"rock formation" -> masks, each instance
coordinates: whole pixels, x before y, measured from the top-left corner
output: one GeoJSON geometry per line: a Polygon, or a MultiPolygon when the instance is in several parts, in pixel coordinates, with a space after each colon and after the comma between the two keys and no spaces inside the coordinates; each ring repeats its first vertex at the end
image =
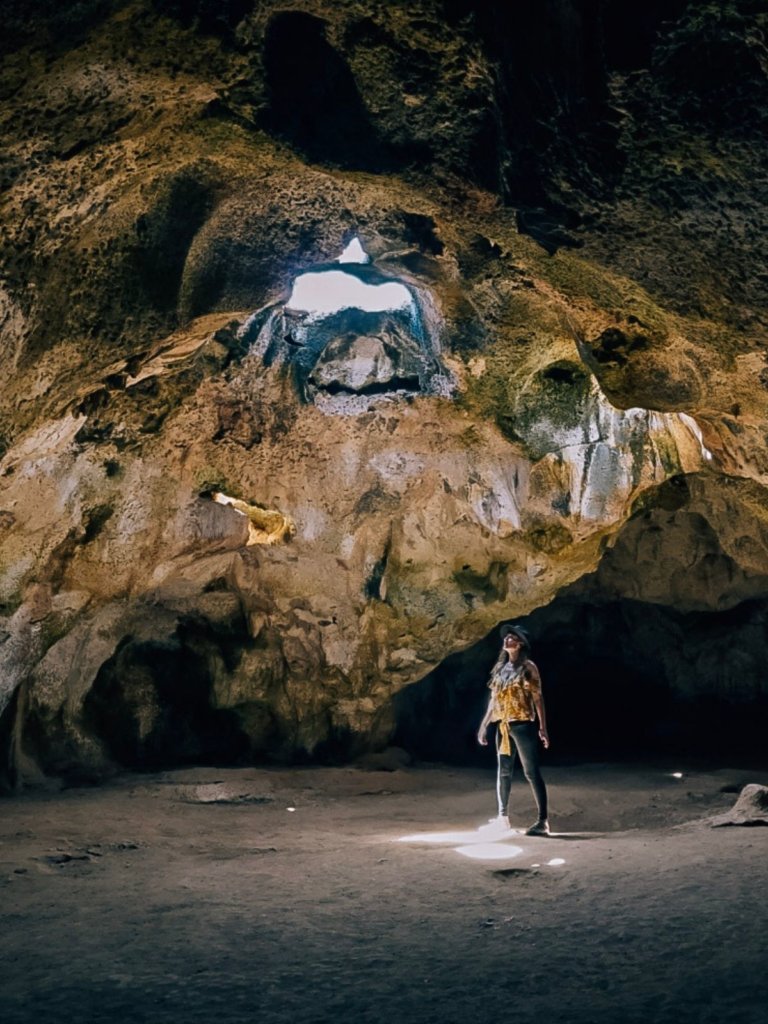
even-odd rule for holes
{"type": "MultiPolygon", "coordinates": [[[[4,2],[2,269],[0,375],[0,731],[9,780],[47,773],[98,777],[113,766],[357,752],[385,744],[395,729],[394,695],[488,635],[501,620],[542,610],[563,593],[571,603],[638,602],[684,615],[763,606],[768,582],[766,276],[767,15],[756,1],[653,4],[551,0],[531,10],[454,0],[400,4],[186,0],[88,0],[69,9],[40,5],[34,18],[4,2]]],[[[708,661],[693,676],[678,657],[666,678],[679,695],[696,686],[727,696],[726,676],[708,661]]],[[[767,698],[761,670],[766,635],[757,630],[739,664],[756,700],[767,698]]]]}

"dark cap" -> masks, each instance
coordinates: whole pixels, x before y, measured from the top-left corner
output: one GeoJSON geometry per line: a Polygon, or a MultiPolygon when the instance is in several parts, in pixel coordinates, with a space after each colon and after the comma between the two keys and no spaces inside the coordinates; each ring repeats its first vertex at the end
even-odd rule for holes
{"type": "Polygon", "coordinates": [[[503,641],[508,635],[513,635],[519,638],[522,643],[529,648],[530,644],[530,641],[526,630],[518,625],[510,623],[505,623],[500,626],[499,632],[503,641]]]}

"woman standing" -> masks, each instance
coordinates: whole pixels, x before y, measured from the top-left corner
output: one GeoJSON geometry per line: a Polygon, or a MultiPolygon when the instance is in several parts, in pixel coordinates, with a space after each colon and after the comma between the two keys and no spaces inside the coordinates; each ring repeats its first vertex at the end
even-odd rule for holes
{"type": "Polygon", "coordinates": [[[496,745],[498,762],[497,785],[498,815],[485,826],[489,831],[504,831],[510,829],[507,806],[510,794],[515,755],[519,756],[525,776],[532,788],[538,810],[538,820],[526,831],[527,835],[544,836],[549,834],[547,792],[539,767],[539,739],[546,750],[549,744],[540,675],[535,664],[529,657],[530,645],[525,631],[519,626],[506,624],[501,627],[502,649],[492,671],[488,685],[491,691],[488,706],[478,731],[478,743],[487,745],[487,726],[497,721],[496,745]]]}

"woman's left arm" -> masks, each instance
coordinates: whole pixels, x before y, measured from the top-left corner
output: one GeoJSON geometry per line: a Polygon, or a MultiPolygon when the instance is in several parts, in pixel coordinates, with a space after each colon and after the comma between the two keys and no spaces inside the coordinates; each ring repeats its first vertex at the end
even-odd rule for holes
{"type": "Polygon", "coordinates": [[[539,737],[545,749],[549,749],[550,743],[546,720],[546,714],[542,690],[540,674],[536,665],[530,661],[528,668],[528,680],[530,684],[530,691],[534,704],[539,725],[539,737]]]}

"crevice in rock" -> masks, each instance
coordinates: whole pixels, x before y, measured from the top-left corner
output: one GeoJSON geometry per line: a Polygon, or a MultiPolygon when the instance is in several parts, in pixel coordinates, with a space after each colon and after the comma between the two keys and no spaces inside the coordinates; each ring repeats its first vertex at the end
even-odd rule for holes
{"type": "Polygon", "coordinates": [[[364,587],[364,593],[366,597],[371,600],[386,600],[386,589],[385,578],[388,562],[390,556],[392,539],[390,534],[381,557],[373,566],[364,587]]]}
{"type": "Polygon", "coordinates": [[[86,544],[97,538],[114,512],[114,507],[109,504],[102,504],[92,508],[85,513],[83,520],[84,530],[81,543],[86,544]]]}
{"type": "Polygon", "coordinates": [[[389,394],[396,392],[418,392],[419,388],[418,378],[412,377],[394,377],[385,383],[375,382],[363,385],[358,388],[348,386],[338,381],[331,381],[326,385],[320,386],[322,390],[331,395],[343,394],[371,396],[369,395],[389,394]]]}
{"type": "Polygon", "coordinates": [[[18,784],[18,768],[14,751],[15,743],[15,733],[19,716],[19,706],[23,698],[22,688],[18,688],[13,693],[9,701],[0,714],[0,795],[12,792],[18,784]]]}

